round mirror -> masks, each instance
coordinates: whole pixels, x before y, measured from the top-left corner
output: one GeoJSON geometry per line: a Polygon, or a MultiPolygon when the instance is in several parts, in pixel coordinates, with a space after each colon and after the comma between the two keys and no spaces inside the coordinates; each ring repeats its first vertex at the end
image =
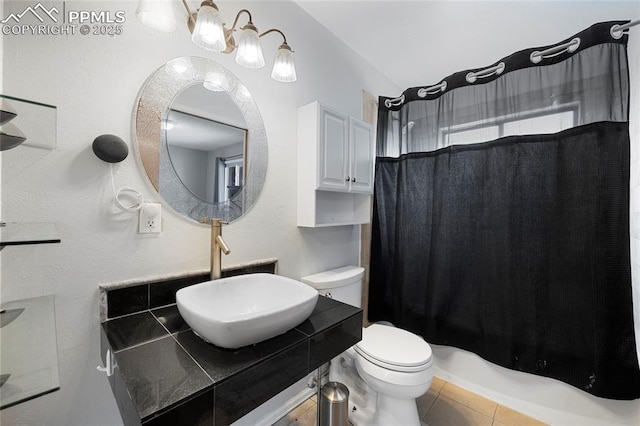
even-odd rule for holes
{"type": "Polygon", "coordinates": [[[210,59],[195,57],[181,57],[168,62],[152,74],[144,84],[136,103],[135,120],[135,134],[138,157],[150,181],[166,204],[186,218],[198,222],[207,222],[211,217],[231,222],[247,212],[256,201],[262,188],[267,168],[267,146],[265,130],[257,107],[246,87],[228,70],[210,59]]]}

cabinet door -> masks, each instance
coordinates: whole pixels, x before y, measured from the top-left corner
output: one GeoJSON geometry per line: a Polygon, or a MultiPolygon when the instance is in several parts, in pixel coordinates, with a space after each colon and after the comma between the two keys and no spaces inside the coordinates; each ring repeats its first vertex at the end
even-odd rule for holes
{"type": "Polygon", "coordinates": [[[347,191],[349,187],[348,170],[348,157],[349,153],[348,142],[348,117],[344,115],[323,107],[320,110],[320,124],[319,153],[318,188],[322,189],[342,191],[347,191]]]}
{"type": "Polygon", "coordinates": [[[350,170],[349,174],[351,179],[350,190],[354,192],[371,193],[373,190],[374,148],[372,130],[370,125],[362,121],[350,118],[349,122],[350,130],[350,170]]]}

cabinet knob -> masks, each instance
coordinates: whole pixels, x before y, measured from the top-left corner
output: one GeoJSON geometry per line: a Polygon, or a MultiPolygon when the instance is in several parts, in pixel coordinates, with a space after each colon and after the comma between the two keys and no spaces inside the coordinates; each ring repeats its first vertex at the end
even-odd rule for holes
{"type": "Polygon", "coordinates": [[[351,182],[356,182],[356,178],[354,176],[352,179],[351,177],[351,182]]]}
{"type": "Polygon", "coordinates": [[[347,181],[345,182],[349,182],[351,180],[349,176],[347,176],[345,180],[347,181]]]}

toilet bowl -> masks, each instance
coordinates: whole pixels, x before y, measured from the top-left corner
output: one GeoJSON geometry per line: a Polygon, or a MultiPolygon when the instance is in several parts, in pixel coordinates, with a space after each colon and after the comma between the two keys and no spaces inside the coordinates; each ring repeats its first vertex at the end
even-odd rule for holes
{"type": "MultiPolygon", "coordinates": [[[[431,348],[421,337],[402,329],[387,325],[374,324],[362,330],[362,340],[331,361],[330,380],[344,383],[349,389],[349,420],[355,426],[387,426],[391,425],[414,426],[421,425],[415,400],[429,390],[433,377],[431,348]]],[[[334,299],[360,307],[361,287],[364,268],[348,266],[301,278],[301,280],[317,289],[321,295],[327,295],[334,299]]]]}
{"type": "Polygon", "coordinates": [[[375,426],[392,425],[420,425],[419,417],[415,399],[427,392],[433,379],[431,349],[427,343],[419,337],[405,330],[383,325],[374,324],[363,330],[363,339],[353,347],[355,365],[357,373],[370,388],[377,393],[375,407],[364,424],[375,426]]]}

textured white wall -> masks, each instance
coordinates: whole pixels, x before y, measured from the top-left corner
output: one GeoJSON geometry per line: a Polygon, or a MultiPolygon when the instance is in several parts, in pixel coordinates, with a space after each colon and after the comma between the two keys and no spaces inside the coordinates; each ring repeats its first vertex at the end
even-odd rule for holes
{"type": "MultiPolygon", "coordinates": [[[[254,96],[266,127],[269,149],[269,165],[264,190],[250,213],[223,229],[232,254],[223,258],[223,265],[271,257],[279,258],[279,273],[293,278],[359,261],[359,230],[355,227],[304,229],[296,228],[296,108],[317,99],[355,116],[360,116],[362,89],[375,94],[396,93],[400,90],[291,2],[216,2],[228,23],[239,8],[249,8],[259,29],[282,28],[296,54],[299,81],[288,86],[270,79],[270,65],[261,70],[247,70],[236,65],[233,57],[205,52],[192,44],[185,24],[174,34],[153,33],[140,25],[134,15],[136,2],[67,2],[67,9],[127,11],[123,35],[114,37],[86,36],[4,36],[4,93],[58,106],[58,147],[52,152],[23,147],[2,153],[2,219],[9,221],[54,221],[62,238],[61,244],[13,247],[2,250],[2,299],[6,301],[47,294],[55,294],[61,390],[0,412],[1,424],[66,425],[113,425],[121,422],[106,378],[95,369],[99,362],[98,284],[209,268],[209,230],[204,226],[188,223],[165,209],[163,213],[163,232],[159,235],[140,235],[136,233],[137,216],[118,211],[113,202],[107,165],[95,157],[90,146],[95,137],[106,132],[118,135],[129,144],[130,156],[116,167],[116,185],[137,188],[149,200],[158,200],[135,161],[131,145],[131,119],[136,96],[145,79],[163,63],[178,56],[205,56],[214,58],[236,74],[254,96]]],[[[266,61],[271,64],[280,40],[275,34],[263,38],[266,61]]],[[[182,23],[182,3],[174,2],[182,23]]],[[[15,7],[20,11],[33,1],[24,1],[15,7]]]]}

